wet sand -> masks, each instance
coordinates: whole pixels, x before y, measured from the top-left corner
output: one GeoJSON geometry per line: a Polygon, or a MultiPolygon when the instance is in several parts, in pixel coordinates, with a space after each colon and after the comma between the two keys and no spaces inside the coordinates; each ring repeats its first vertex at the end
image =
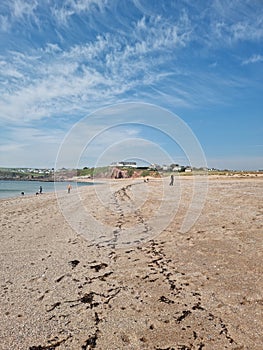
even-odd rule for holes
{"type": "MultiPolygon", "coordinates": [[[[208,179],[208,190],[202,212],[188,232],[182,233],[180,229],[193,195],[192,179],[183,178],[171,188],[167,178],[162,188],[160,180],[150,182],[122,180],[100,185],[97,189],[90,187],[82,188],[80,193],[60,193],[60,207],[55,195],[28,196],[0,201],[1,259],[0,349],[29,349],[34,350],[59,349],[136,349],[175,350],[202,349],[234,349],[261,350],[263,345],[262,328],[263,285],[262,280],[263,178],[223,178],[208,179]],[[169,215],[168,226],[162,231],[165,222],[165,210],[169,215]],[[84,217],[85,210],[90,217],[84,217]]],[[[196,180],[195,188],[207,186],[201,176],[196,180]]]]}

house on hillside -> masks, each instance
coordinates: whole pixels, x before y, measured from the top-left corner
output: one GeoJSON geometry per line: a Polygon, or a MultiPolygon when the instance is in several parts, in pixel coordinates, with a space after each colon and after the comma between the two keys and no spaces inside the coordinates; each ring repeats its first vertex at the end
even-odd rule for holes
{"type": "Polygon", "coordinates": [[[175,165],[172,169],[172,171],[177,171],[178,172],[182,171],[182,166],[178,165],[175,165]]]}
{"type": "Polygon", "coordinates": [[[110,167],[111,166],[112,167],[127,167],[136,168],[137,166],[136,162],[121,161],[119,162],[115,162],[111,163],[110,167]]]}

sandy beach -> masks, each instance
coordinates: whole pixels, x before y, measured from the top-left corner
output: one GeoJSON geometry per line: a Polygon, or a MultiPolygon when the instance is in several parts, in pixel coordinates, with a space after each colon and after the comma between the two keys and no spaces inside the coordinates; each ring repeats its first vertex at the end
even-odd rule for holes
{"type": "Polygon", "coordinates": [[[263,178],[256,177],[236,178],[209,178],[205,180],[200,176],[193,185],[193,178],[183,178],[176,180],[174,186],[169,186],[169,180],[151,180],[147,183],[140,179],[103,182],[101,185],[82,188],[78,193],[73,188],[71,193],[45,194],[37,196],[27,196],[0,201],[1,243],[1,298],[0,349],[7,350],[25,349],[30,350],[59,349],[83,350],[88,349],[111,350],[115,349],[196,350],[234,349],[261,350],[263,342],[262,329],[263,284],[262,243],[263,221],[263,178]],[[196,192],[200,200],[193,203],[190,219],[195,218],[188,232],[182,232],[183,223],[196,192]]]}

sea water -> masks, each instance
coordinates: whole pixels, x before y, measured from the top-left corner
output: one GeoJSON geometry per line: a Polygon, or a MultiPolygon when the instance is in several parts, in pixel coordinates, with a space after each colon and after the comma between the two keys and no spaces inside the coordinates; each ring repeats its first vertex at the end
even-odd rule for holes
{"type": "Polygon", "coordinates": [[[92,182],[55,182],[57,183],[51,182],[29,181],[14,181],[0,180],[0,199],[20,196],[23,191],[25,196],[35,194],[39,191],[41,185],[43,194],[48,192],[63,191],[63,190],[67,191],[68,184],[71,184],[72,188],[79,186],[89,186],[95,184],[92,182]]]}

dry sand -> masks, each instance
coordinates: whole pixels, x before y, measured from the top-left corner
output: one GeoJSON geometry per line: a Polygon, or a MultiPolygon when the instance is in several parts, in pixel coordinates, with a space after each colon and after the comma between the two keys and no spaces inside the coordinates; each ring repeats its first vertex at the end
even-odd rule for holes
{"type": "MultiPolygon", "coordinates": [[[[47,194],[0,201],[1,235],[1,298],[0,349],[23,349],[39,350],[50,349],[104,349],[153,349],[157,350],[218,349],[262,349],[262,289],[263,179],[257,178],[238,179],[234,178],[209,179],[206,200],[202,213],[188,232],[180,234],[180,227],[193,196],[192,179],[184,178],[170,188],[166,179],[163,188],[159,180],[149,182],[121,180],[97,186],[97,193],[92,187],[82,188],[81,193],[59,194],[61,209],[54,194],[47,194]],[[165,209],[169,214],[168,227],[159,233],[165,222],[165,209]],[[176,207],[175,216],[171,212],[171,207],[176,207]],[[96,219],[89,223],[89,216],[96,219]],[[67,219],[77,231],[70,226],[67,219]]],[[[205,187],[205,181],[201,177],[196,180],[196,188],[205,187]]]]}

